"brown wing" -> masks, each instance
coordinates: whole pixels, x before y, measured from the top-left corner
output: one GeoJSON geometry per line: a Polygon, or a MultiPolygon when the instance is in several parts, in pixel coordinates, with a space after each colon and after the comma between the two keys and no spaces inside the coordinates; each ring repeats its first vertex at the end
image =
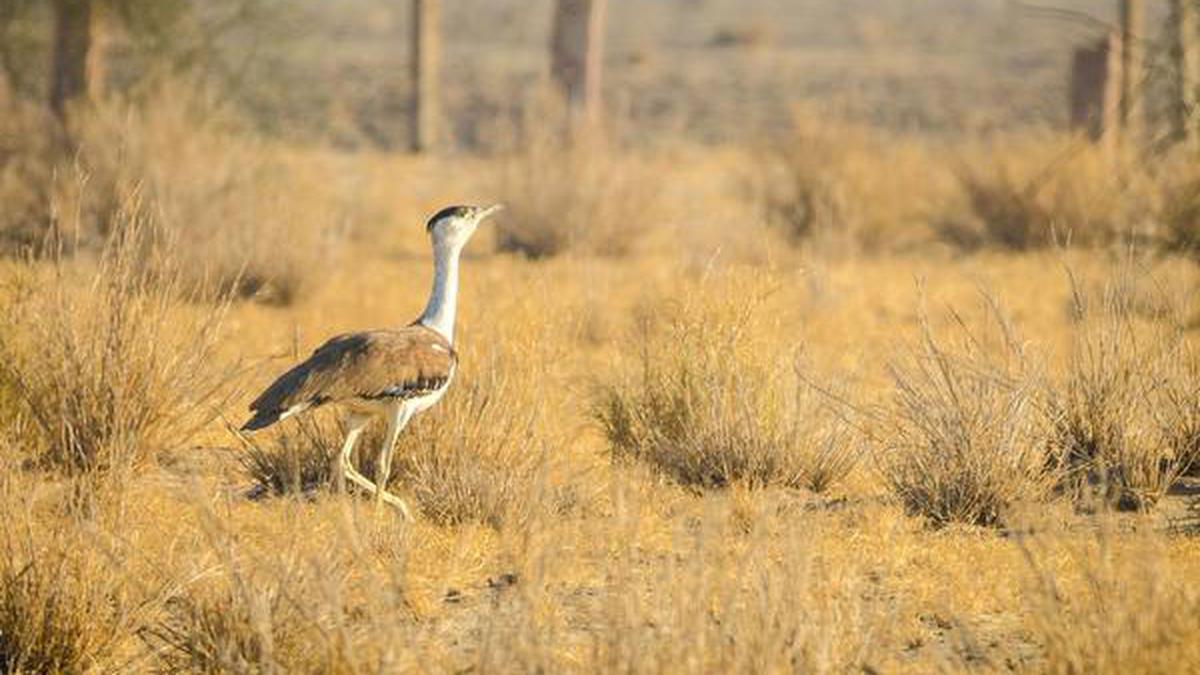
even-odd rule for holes
{"type": "Polygon", "coordinates": [[[311,356],[282,375],[249,406],[255,415],[245,426],[249,429],[257,429],[272,423],[289,410],[298,407],[304,408],[351,399],[410,398],[427,394],[445,385],[450,378],[456,359],[453,349],[442,335],[420,324],[416,324],[397,330],[384,330],[347,334],[335,337],[316,349],[311,356]]]}

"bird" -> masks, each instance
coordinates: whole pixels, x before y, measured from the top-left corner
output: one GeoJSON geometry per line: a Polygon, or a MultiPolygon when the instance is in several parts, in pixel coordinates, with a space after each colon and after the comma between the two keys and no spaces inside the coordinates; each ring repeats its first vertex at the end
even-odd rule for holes
{"type": "Polygon", "coordinates": [[[384,502],[398,509],[406,521],[414,520],[406,501],[385,490],[397,438],[412,417],[434,406],[446,392],[457,370],[458,358],[454,345],[460,254],[480,224],[504,206],[497,204],[488,207],[455,205],[441,209],[427,220],[426,229],[432,245],[434,274],[431,292],[422,314],[408,326],[348,333],[333,337],[320,346],[308,358],[283,373],[248,406],[252,415],[240,429],[252,433],[291,417],[324,406],[337,406],[348,412],[346,434],[340,452],[340,467],[345,477],[374,495],[377,512],[384,502]],[[366,425],[379,417],[387,421],[387,430],[379,452],[374,482],[357,472],[349,457],[366,425]]]}

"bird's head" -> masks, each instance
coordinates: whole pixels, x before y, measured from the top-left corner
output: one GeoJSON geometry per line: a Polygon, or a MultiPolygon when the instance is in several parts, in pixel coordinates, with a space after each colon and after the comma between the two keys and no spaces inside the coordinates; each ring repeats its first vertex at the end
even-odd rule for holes
{"type": "Polygon", "coordinates": [[[448,246],[459,248],[466,244],[477,228],[487,217],[502,209],[504,205],[496,204],[488,207],[474,206],[450,206],[439,211],[429,219],[426,228],[436,247],[448,246]]]}

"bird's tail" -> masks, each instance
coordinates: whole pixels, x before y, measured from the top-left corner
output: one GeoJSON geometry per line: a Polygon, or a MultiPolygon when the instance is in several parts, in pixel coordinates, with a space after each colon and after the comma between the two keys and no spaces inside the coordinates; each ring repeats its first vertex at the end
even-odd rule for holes
{"type": "Polygon", "coordinates": [[[280,412],[275,410],[258,410],[251,418],[244,423],[240,429],[242,432],[255,431],[269,426],[280,420],[280,412]]]}

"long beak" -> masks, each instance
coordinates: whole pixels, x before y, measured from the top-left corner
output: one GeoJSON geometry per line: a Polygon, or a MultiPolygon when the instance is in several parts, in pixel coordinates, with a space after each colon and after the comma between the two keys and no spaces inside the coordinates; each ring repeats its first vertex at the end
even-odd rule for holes
{"type": "Polygon", "coordinates": [[[504,209],[505,207],[503,203],[498,203],[481,210],[476,220],[481,222],[488,217],[504,209]]]}

